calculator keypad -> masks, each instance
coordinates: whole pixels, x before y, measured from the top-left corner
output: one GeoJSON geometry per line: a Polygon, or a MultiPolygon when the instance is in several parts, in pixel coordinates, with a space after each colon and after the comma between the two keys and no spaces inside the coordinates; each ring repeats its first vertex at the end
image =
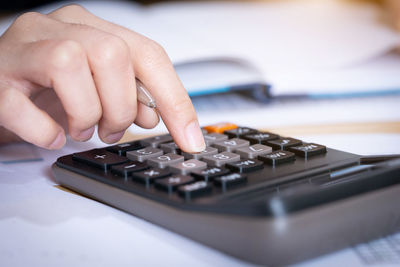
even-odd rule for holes
{"type": "Polygon", "coordinates": [[[229,170],[225,168],[219,167],[210,167],[200,171],[196,171],[192,172],[192,174],[195,178],[199,180],[210,181],[214,179],[216,177],[224,175],[229,173],[229,170]]]}
{"type": "Polygon", "coordinates": [[[235,185],[242,184],[246,182],[247,182],[247,176],[246,176],[242,174],[235,173],[231,173],[231,174],[224,175],[216,178],[215,180],[215,184],[218,186],[222,187],[222,191],[226,191],[228,187],[231,187],[235,185]]]}
{"type": "Polygon", "coordinates": [[[301,145],[302,143],[303,142],[297,139],[287,137],[285,138],[281,138],[273,140],[267,141],[266,144],[277,150],[284,150],[288,148],[288,147],[297,146],[301,145]]]}
{"type": "Polygon", "coordinates": [[[242,137],[247,135],[259,133],[258,132],[256,129],[254,129],[247,127],[237,127],[236,129],[228,130],[223,133],[227,135],[228,135],[229,138],[242,138],[242,137]]]}
{"type": "Polygon", "coordinates": [[[129,142],[115,145],[107,148],[106,149],[111,152],[116,153],[121,156],[126,156],[126,152],[129,151],[137,150],[145,147],[139,142],[141,141],[132,141],[134,142],[129,142]]]}
{"type": "Polygon", "coordinates": [[[191,176],[178,174],[174,174],[166,178],[157,179],[155,182],[155,187],[162,190],[166,191],[169,193],[171,193],[177,189],[177,187],[194,182],[195,182],[194,178],[191,176]]]}
{"type": "Polygon", "coordinates": [[[312,160],[315,156],[327,154],[327,150],[325,146],[313,143],[304,143],[300,140],[288,137],[281,137],[275,134],[267,132],[259,132],[254,129],[246,127],[239,127],[233,124],[224,124],[217,127],[203,128],[204,133],[206,128],[211,131],[203,134],[207,145],[206,149],[199,153],[192,153],[182,152],[169,135],[156,136],[139,141],[129,142],[108,147],[104,149],[95,149],[71,155],[73,160],[96,168],[123,180],[132,183],[144,184],[147,190],[156,190],[153,192],[164,192],[170,196],[176,196],[188,201],[217,192],[225,193],[238,188],[242,188],[252,182],[252,173],[267,170],[274,172],[294,163],[299,156],[303,161],[312,160]]]}
{"type": "Polygon", "coordinates": [[[122,164],[128,161],[128,159],[126,158],[102,149],[95,149],[87,151],[73,154],[73,159],[92,165],[105,170],[109,169],[112,165],[122,164]]]}
{"type": "Polygon", "coordinates": [[[224,152],[209,156],[207,156],[203,157],[203,159],[201,159],[211,166],[215,166],[220,167],[224,166],[226,163],[238,161],[240,160],[240,156],[237,154],[236,154],[229,152],[224,152]]]}
{"type": "Polygon", "coordinates": [[[111,166],[111,170],[112,172],[117,174],[126,178],[130,175],[135,172],[141,171],[149,168],[150,167],[146,164],[142,162],[134,161],[129,161],[123,164],[115,165],[111,166]]]}
{"type": "Polygon", "coordinates": [[[170,166],[171,171],[183,174],[189,174],[194,171],[197,171],[205,169],[207,166],[207,164],[205,162],[194,159],[190,159],[190,160],[179,162],[170,166]]]}
{"type": "Polygon", "coordinates": [[[271,147],[260,144],[255,144],[253,145],[244,147],[236,149],[235,153],[239,154],[241,158],[256,159],[258,156],[267,154],[272,152],[272,148],[271,147]]]}
{"type": "Polygon", "coordinates": [[[223,134],[217,133],[210,133],[208,134],[204,134],[204,140],[207,146],[210,146],[215,143],[223,141],[228,139],[228,136],[223,134]]]}
{"type": "Polygon", "coordinates": [[[132,160],[137,161],[143,162],[150,158],[163,155],[163,151],[161,149],[150,147],[146,147],[144,148],[132,151],[127,152],[126,154],[128,158],[132,160]]]}
{"type": "Polygon", "coordinates": [[[154,157],[149,158],[147,161],[147,162],[149,165],[161,168],[165,168],[176,163],[182,162],[184,161],[184,157],[183,156],[172,153],[168,153],[166,154],[154,157]]]}
{"type": "Polygon", "coordinates": [[[213,155],[218,153],[218,149],[213,147],[207,146],[202,152],[198,153],[191,153],[183,152],[182,155],[183,155],[185,159],[195,159],[200,160],[205,156],[213,155]]]}
{"type": "Polygon", "coordinates": [[[258,159],[270,165],[275,166],[284,163],[292,162],[295,161],[295,154],[291,152],[280,150],[264,155],[259,156],[258,159]]]}
{"type": "Polygon", "coordinates": [[[162,149],[164,153],[168,153],[181,154],[181,151],[177,144],[174,142],[167,142],[169,143],[164,143],[160,145],[161,151],[162,149]]]}
{"type": "Polygon", "coordinates": [[[237,138],[233,138],[231,139],[222,141],[214,143],[213,146],[217,148],[219,152],[223,152],[225,151],[230,152],[234,152],[239,148],[248,147],[249,145],[249,141],[242,139],[237,138]]]}
{"type": "Polygon", "coordinates": [[[250,172],[264,168],[263,167],[263,162],[260,161],[255,159],[245,159],[247,160],[242,160],[237,162],[229,163],[226,164],[226,167],[231,170],[233,171],[242,173],[245,172],[245,173],[250,172]]]}
{"type": "Polygon", "coordinates": [[[274,134],[270,133],[262,132],[261,133],[249,134],[243,136],[242,138],[247,140],[250,141],[251,144],[267,144],[268,141],[278,139],[279,137],[279,135],[274,134]]]}
{"type": "Polygon", "coordinates": [[[152,168],[142,171],[133,173],[132,176],[133,180],[135,180],[144,184],[148,185],[152,183],[157,179],[169,176],[171,173],[169,170],[156,168],[152,168]]]}
{"type": "Polygon", "coordinates": [[[162,135],[148,138],[141,140],[141,144],[144,146],[150,146],[154,148],[158,147],[161,145],[159,144],[166,143],[174,141],[173,140],[172,136],[168,134],[164,135],[162,135]]]}
{"type": "Polygon", "coordinates": [[[193,183],[192,183],[178,187],[178,193],[187,200],[190,200],[191,198],[200,196],[205,195],[212,192],[212,185],[204,181],[198,181],[193,183]]]}
{"type": "Polygon", "coordinates": [[[304,144],[302,145],[289,148],[289,151],[291,151],[297,155],[305,158],[316,155],[326,153],[326,147],[324,146],[313,143],[307,143],[309,144],[304,144]]]}

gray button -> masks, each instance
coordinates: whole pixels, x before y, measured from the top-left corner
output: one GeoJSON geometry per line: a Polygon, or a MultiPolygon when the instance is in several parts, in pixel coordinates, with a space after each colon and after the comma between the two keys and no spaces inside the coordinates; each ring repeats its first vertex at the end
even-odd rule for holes
{"type": "Polygon", "coordinates": [[[255,159],[260,155],[264,155],[272,152],[272,148],[271,147],[260,144],[256,144],[248,147],[239,148],[234,152],[238,154],[243,158],[254,159],[255,159]]]}
{"type": "Polygon", "coordinates": [[[223,134],[215,133],[212,133],[203,135],[204,136],[204,140],[207,146],[209,146],[214,143],[225,140],[229,139],[228,138],[228,136],[223,134]]]}
{"type": "Polygon", "coordinates": [[[149,165],[154,166],[161,168],[164,168],[170,165],[184,161],[184,157],[173,153],[167,153],[169,154],[161,155],[156,157],[150,158],[147,162],[149,165]]]}
{"type": "Polygon", "coordinates": [[[213,146],[217,148],[221,152],[226,151],[230,152],[234,152],[236,149],[249,146],[249,141],[237,138],[233,138],[231,139],[222,141],[214,143],[213,146]]]}
{"type": "Polygon", "coordinates": [[[206,156],[201,159],[211,166],[215,166],[220,167],[225,165],[226,163],[231,162],[239,161],[240,160],[240,156],[237,154],[236,154],[229,152],[223,152],[221,153],[209,156],[206,156]]]}
{"type": "Polygon", "coordinates": [[[168,134],[164,135],[162,135],[148,138],[141,140],[141,144],[145,146],[150,146],[154,148],[160,147],[158,146],[162,143],[170,142],[173,141],[173,138],[168,134]]]}
{"type": "Polygon", "coordinates": [[[185,158],[186,159],[195,159],[199,160],[203,158],[204,156],[213,155],[218,153],[218,151],[216,148],[207,146],[204,150],[198,153],[191,153],[183,152],[182,154],[185,158]]]}
{"type": "Polygon", "coordinates": [[[180,148],[179,148],[175,142],[171,142],[167,143],[164,143],[160,145],[160,147],[164,152],[165,153],[169,153],[180,154],[181,152],[180,148]]]}
{"type": "Polygon", "coordinates": [[[190,172],[202,170],[206,168],[207,166],[208,165],[204,162],[195,159],[191,159],[186,161],[173,164],[174,165],[170,165],[170,169],[171,171],[176,173],[180,173],[184,175],[189,174],[190,172]]]}
{"type": "Polygon", "coordinates": [[[129,159],[138,161],[143,162],[150,158],[162,155],[163,153],[164,152],[160,149],[149,147],[145,147],[145,148],[137,150],[127,152],[126,155],[129,159]]]}

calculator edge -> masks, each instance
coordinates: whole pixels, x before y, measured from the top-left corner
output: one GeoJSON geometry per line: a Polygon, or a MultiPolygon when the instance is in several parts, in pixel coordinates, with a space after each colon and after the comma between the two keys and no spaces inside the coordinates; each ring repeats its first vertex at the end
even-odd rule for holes
{"type": "Polygon", "coordinates": [[[206,245],[243,260],[264,265],[285,265],[301,261],[376,238],[400,230],[400,210],[398,206],[400,199],[400,185],[382,189],[362,195],[316,207],[281,218],[261,217],[249,217],[199,212],[192,212],[178,209],[138,196],[59,167],[54,163],[52,168],[57,182],[63,186],[102,202],[142,218],[206,245]],[[230,235],[231,232],[235,232],[234,236],[230,235]],[[137,202],[139,205],[130,205],[137,202]],[[355,213],[354,210],[362,211],[355,213]]]}

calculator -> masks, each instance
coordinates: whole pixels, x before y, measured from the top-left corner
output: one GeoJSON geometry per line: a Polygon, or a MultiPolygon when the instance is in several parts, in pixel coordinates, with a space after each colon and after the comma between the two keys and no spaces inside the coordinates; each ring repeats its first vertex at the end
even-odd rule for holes
{"type": "Polygon", "coordinates": [[[52,165],[56,181],[62,186],[134,215],[239,259],[257,264],[276,266],[291,264],[386,235],[400,230],[400,155],[366,157],[341,151],[318,144],[230,123],[220,123],[202,127],[206,149],[200,153],[188,153],[180,150],[169,134],[165,134],[62,156],[52,165]]]}

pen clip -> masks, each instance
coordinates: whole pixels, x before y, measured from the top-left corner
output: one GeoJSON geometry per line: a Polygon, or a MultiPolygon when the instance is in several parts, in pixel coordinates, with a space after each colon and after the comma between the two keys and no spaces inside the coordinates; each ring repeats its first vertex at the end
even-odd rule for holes
{"type": "Polygon", "coordinates": [[[134,79],[136,79],[137,97],[138,101],[147,106],[151,108],[157,108],[156,103],[154,99],[145,87],[143,83],[137,78],[134,79]]]}

